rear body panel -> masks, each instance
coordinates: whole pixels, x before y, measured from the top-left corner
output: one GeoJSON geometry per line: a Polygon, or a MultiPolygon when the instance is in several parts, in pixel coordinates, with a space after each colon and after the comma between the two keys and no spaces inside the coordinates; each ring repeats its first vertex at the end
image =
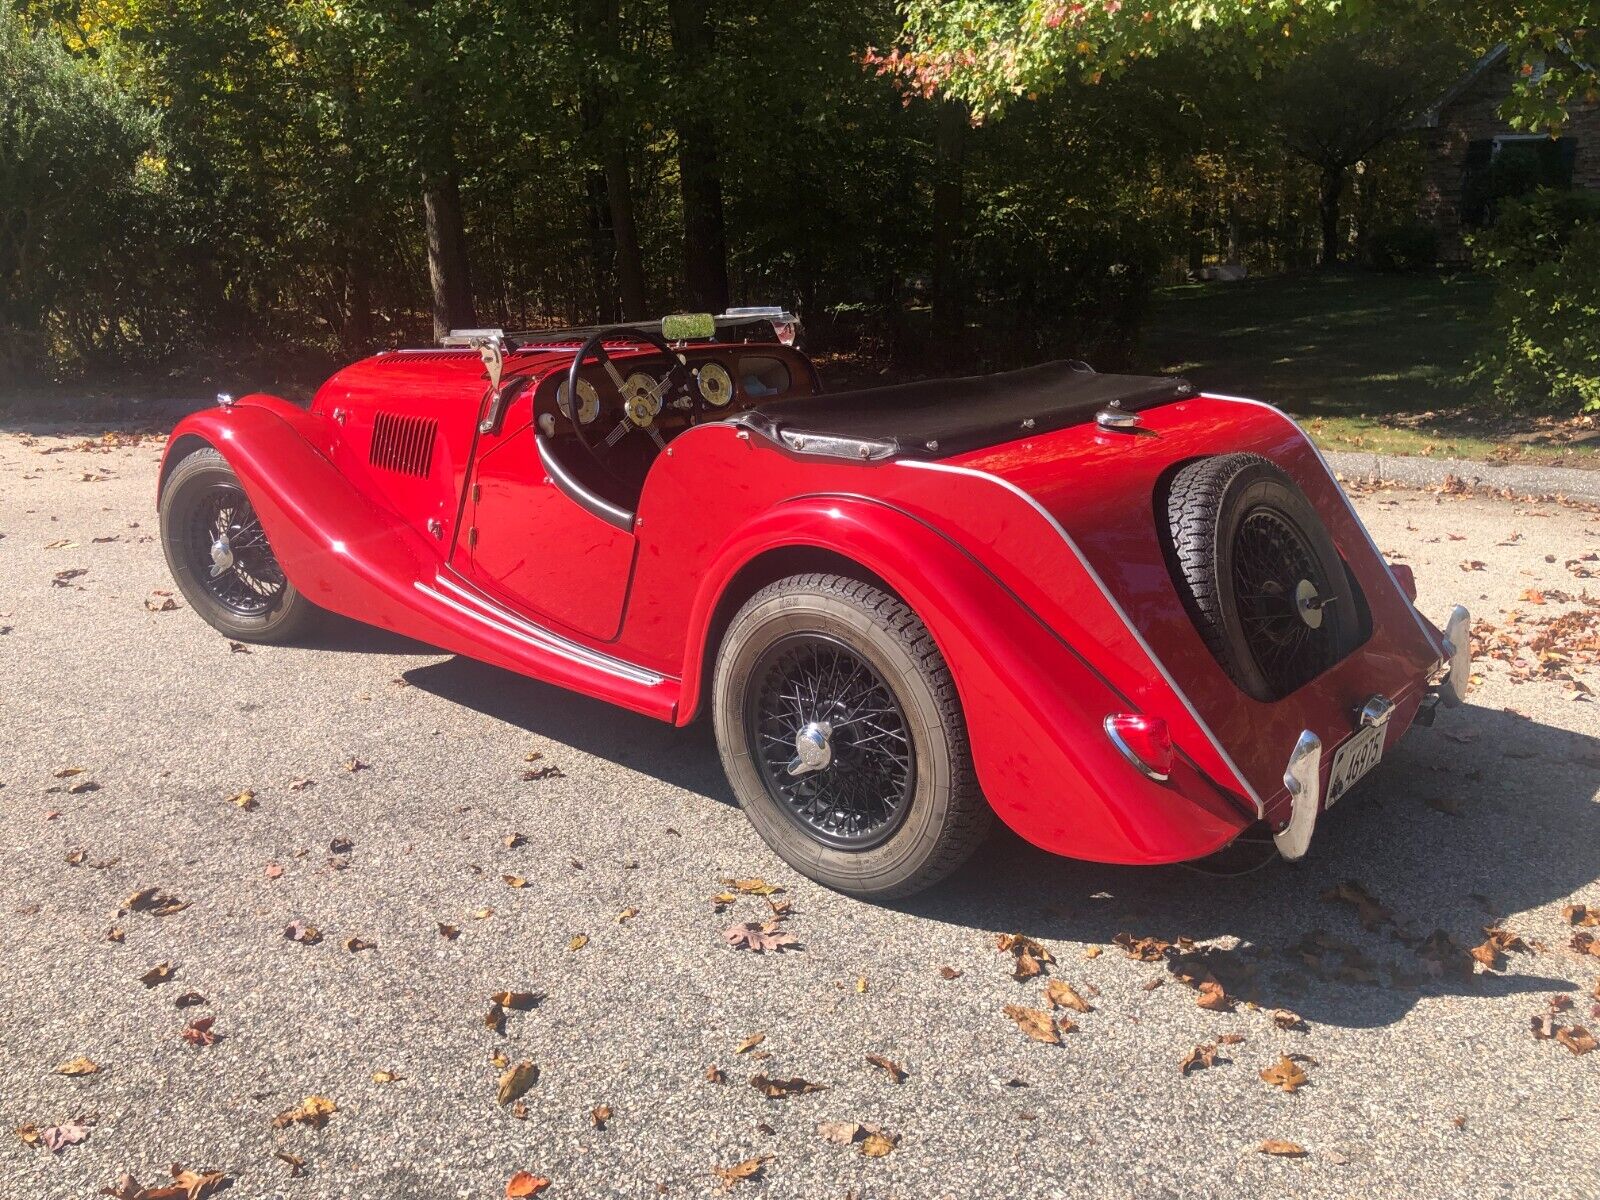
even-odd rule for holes
{"type": "Polygon", "coordinates": [[[680,433],[649,470],[631,530],[599,522],[551,484],[531,450],[532,397],[574,348],[549,348],[508,358],[507,372],[539,375],[494,430],[478,432],[490,396],[471,351],[405,352],[368,361],[329,380],[308,413],[263,396],[186,419],[170,446],[216,445],[242,478],[289,579],[321,606],[681,725],[698,714],[722,619],[766,556],[802,549],[826,551],[888,583],[926,622],[957,681],[981,784],[996,812],[1025,838],[1056,853],[1111,862],[1156,863],[1196,858],[1224,846],[1257,819],[1285,820],[1284,765],[1302,730],[1316,732],[1332,758],[1366,699],[1380,692],[1399,706],[1387,737],[1402,734],[1442,653],[1438,632],[1418,617],[1311,445],[1292,421],[1265,405],[1200,396],[1142,410],[1140,433],[1106,432],[1091,421],[937,460],[819,458],[736,422],[705,423],[680,433]],[[1199,455],[1261,453],[1294,477],[1322,518],[1371,608],[1373,635],[1345,661],[1282,701],[1263,705],[1242,694],[1212,657],[1189,618],[1167,567],[1154,499],[1169,472],[1199,455]],[[1167,721],[1180,756],[1168,782],[1137,773],[1102,734],[1105,716],[1138,711],[1167,721]]]}

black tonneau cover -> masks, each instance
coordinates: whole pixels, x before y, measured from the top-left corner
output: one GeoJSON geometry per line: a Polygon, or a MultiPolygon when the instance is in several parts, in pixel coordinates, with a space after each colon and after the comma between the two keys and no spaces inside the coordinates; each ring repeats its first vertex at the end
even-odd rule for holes
{"type": "Polygon", "coordinates": [[[1197,392],[1186,380],[1164,377],[1099,374],[1079,362],[1063,361],[1000,374],[925,381],[779,400],[749,409],[737,420],[794,449],[833,456],[870,458],[901,457],[940,458],[1090,421],[1106,406],[1134,411],[1194,396],[1197,392]]]}

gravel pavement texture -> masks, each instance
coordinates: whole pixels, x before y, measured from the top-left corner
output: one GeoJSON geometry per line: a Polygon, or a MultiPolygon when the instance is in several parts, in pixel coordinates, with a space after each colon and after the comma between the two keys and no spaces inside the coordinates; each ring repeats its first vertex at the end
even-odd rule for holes
{"type": "Polygon", "coordinates": [[[117,446],[7,433],[0,448],[0,1200],[89,1198],[127,1171],[152,1184],[173,1164],[228,1172],[233,1198],[498,1198],[518,1170],[552,1179],[547,1197],[718,1195],[713,1167],[769,1158],[734,1196],[930,1200],[945,1197],[1564,1197],[1600,1196],[1600,1052],[1580,1055],[1529,1030],[1557,994],[1572,997],[1553,1026],[1600,1028],[1600,957],[1578,951],[1564,905],[1600,906],[1600,720],[1598,644],[1600,515],[1578,507],[1396,489],[1356,489],[1379,546],[1416,571],[1423,611],[1439,619],[1459,600],[1494,627],[1469,705],[1412,734],[1320,824],[1309,858],[1236,877],[1079,864],[1040,853],[1002,830],[953,879],[909,903],[866,905],[810,885],[767,851],[732,802],[705,724],[681,732],[515,676],[344,623],[302,647],[235,650],[184,606],[169,610],[152,498],[160,441],[117,446]],[[722,929],[769,912],[755,894],[713,907],[725,876],[778,884],[801,949],[763,956],[729,948],[722,929]],[[1068,981],[1091,1005],[1057,1046],[1027,1040],[1003,1009],[1043,1006],[1049,980],[1068,981]],[[1026,932],[1054,955],[1044,977],[1017,982],[995,936],[1026,932]],[[820,1121],[876,1125],[899,1141],[881,1158],[818,1136],[820,1121]],[[1197,942],[1200,960],[1136,961],[1113,941],[1120,934],[1197,942]],[[497,1103],[498,1057],[539,1067],[521,1110],[497,1103]],[[51,1153],[10,1131],[90,1118],[87,1140],[51,1153]],[[1496,922],[1526,941],[1489,971],[1464,955],[1496,922]],[[1232,1012],[1203,1009],[1173,968],[1214,974],[1236,1001],[1232,1012]],[[321,1128],[274,1126],[274,1116],[320,1095],[338,1107],[321,1128]],[[155,886],[188,904],[167,916],[118,910],[135,891],[155,886]],[[483,1018],[500,990],[543,994],[494,1033],[483,1018]],[[1258,1073],[1294,1054],[1310,1082],[1287,1094],[1258,1073]],[[769,1100],[750,1077],[814,1080],[823,1090],[769,1100]],[[1180,1074],[1180,1059],[1226,1034],[1212,1067],[1180,1074]],[[214,1017],[215,1045],[189,1045],[181,1032],[195,1018],[214,1017]],[[1259,1153],[1266,1138],[1298,1143],[1303,1158],[1259,1153]],[[283,936],[296,920],[322,931],[316,945],[283,936]],[[55,1070],[80,1055],[101,1069],[76,1077],[55,1070]],[[1304,1028],[1279,1029],[1273,1008],[1297,1012],[1304,1028]],[[173,979],[146,987],[140,977],[164,962],[173,979]],[[868,1054],[904,1067],[898,1084],[868,1054]]]}

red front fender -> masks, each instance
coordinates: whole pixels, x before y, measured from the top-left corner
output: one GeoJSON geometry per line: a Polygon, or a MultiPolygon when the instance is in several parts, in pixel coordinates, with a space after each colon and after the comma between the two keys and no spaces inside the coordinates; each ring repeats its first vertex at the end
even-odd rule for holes
{"type": "Polygon", "coordinates": [[[1105,737],[1101,725],[1108,714],[1129,710],[1129,704],[965,550],[922,521],[890,505],[856,496],[820,496],[782,504],[741,527],[720,550],[695,593],[677,720],[685,724],[698,708],[709,630],[728,586],[764,554],[804,547],[845,555],[885,581],[924,620],[953,674],[961,699],[980,783],[996,813],[1022,837],[1046,850],[1085,859],[1131,863],[1174,862],[1202,856],[1228,843],[1251,821],[1187,760],[1181,761],[1166,784],[1153,782],[1134,770],[1105,737]]]}

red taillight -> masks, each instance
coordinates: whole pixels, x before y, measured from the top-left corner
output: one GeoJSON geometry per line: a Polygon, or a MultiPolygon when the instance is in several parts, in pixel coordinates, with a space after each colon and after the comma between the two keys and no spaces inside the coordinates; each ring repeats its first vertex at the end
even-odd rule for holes
{"type": "Polygon", "coordinates": [[[1103,723],[1108,737],[1121,753],[1138,769],[1153,780],[1164,782],[1169,778],[1174,758],[1174,749],[1167,723],[1163,719],[1137,714],[1110,714],[1103,723]]]}

